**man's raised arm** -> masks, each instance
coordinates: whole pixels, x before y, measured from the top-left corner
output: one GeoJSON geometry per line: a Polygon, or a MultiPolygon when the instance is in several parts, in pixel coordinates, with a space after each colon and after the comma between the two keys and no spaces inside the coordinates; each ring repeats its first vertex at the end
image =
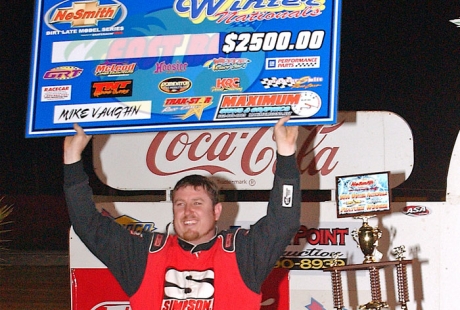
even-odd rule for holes
{"type": "Polygon", "coordinates": [[[88,135],[84,132],[83,128],[77,124],[74,124],[74,129],[76,130],[76,134],[73,136],[67,136],[64,141],[64,152],[63,156],[64,164],[72,164],[77,162],[81,160],[81,155],[83,151],[91,139],[92,136],[88,135]]]}

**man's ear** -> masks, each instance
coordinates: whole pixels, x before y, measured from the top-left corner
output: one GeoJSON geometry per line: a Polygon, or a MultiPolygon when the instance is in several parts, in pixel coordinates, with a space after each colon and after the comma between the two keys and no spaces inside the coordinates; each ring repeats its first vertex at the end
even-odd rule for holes
{"type": "Polygon", "coordinates": [[[215,221],[217,221],[220,217],[222,210],[222,205],[221,203],[217,203],[214,207],[214,213],[215,221]]]}

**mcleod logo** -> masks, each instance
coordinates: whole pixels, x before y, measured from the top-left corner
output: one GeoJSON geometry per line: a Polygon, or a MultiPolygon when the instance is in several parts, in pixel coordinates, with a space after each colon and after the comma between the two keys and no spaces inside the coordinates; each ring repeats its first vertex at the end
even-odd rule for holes
{"type": "Polygon", "coordinates": [[[134,73],[137,64],[135,62],[133,63],[106,63],[97,65],[97,66],[94,73],[95,76],[105,76],[124,75],[128,75],[134,73]]]}
{"type": "Polygon", "coordinates": [[[110,26],[115,26],[121,23],[125,19],[127,11],[125,6],[117,0],[113,0],[114,4],[100,4],[99,1],[74,1],[71,6],[59,7],[64,3],[68,2],[68,0],[59,3],[48,10],[45,16],[45,22],[51,29],[58,30],[52,25],[70,23],[70,27],[88,27],[97,26],[100,21],[114,21],[114,23],[110,26]],[[118,20],[114,20],[118,14],[119,16],[118,20]]]}

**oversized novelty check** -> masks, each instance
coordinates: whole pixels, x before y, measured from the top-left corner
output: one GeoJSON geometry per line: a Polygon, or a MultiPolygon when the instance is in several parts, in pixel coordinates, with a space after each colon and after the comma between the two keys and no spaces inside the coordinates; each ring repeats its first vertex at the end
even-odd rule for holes
{"type": "Polygon", "coordinates": [[[271,126],[281,117],[290,115],[292,124],[303,125],[332,124],[336,122],[337,113],[340,22],[341,1],[319,0],[178,0],[171,1],[121,0],[36,0],[36,7],[32,51],[26,137],[67,135],[72,131],[73,123],[79,123],[90,134],[237,127],[271,126]]]}

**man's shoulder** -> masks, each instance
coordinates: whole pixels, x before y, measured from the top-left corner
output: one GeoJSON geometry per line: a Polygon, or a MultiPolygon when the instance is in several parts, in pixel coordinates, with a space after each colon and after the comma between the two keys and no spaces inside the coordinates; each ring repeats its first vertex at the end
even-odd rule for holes
{"type": "Polygon", "coordinates": [[[157,252],[164,248],[168,240],[173,239],[174,239],[175,235],[170,235],[166,233],[157,232],[153,232],[151,238],[151,242],[149,252],[154,253],[152,252],[157,252]]]}
{"type": "Polygon", "coordinates": [[[222,241],[222,246],[225,251],[230,252],[234,252],[236,247],[236,236],[240,234],[246,234],[250,231],[249,230],[238,227],[234,227],[227,230],[224,230],[219,233],[218,236],[222,241]]]}

